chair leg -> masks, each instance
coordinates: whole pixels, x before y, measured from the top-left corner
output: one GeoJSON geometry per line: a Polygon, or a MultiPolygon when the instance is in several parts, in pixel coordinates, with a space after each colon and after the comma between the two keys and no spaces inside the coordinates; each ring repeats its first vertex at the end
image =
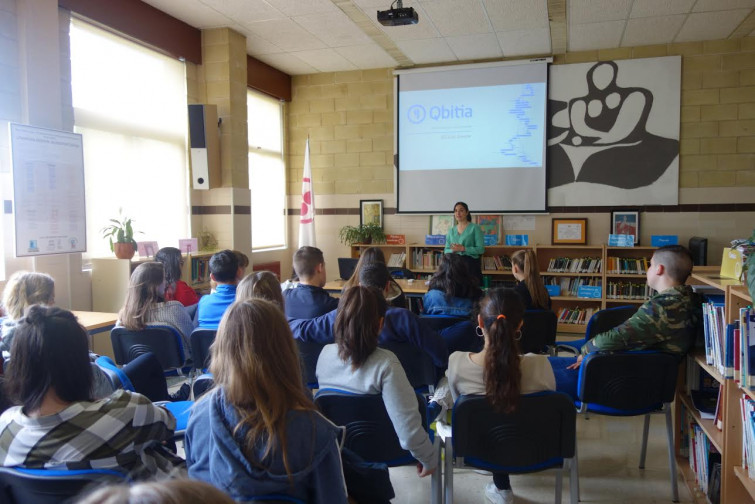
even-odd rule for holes
{"type": "Polygon", "coordinates": [[[444,477],[445,487],[445,504],[453,504],[453,448],[451,438],[445,440],[444,458],[445,457],[444,477]]]}
{"type": "Polygon", "coordinates": [[[575,451],[574,456],[571,460],[570,469],[570,494],[571,504],[576,504],[580,499],[579,471],[578,466],[578,459],[577,444],[575,439],[575,451]]]}
{"type": "Polygon", "coordinates": [[[668,445],[669,467],[671,479],[672,493],[672,502],[679,502],[677,472],[676,460],[675,457],[674,452],[673,429],[670,404],[666,403],[664,405],[666,421],[667,441],[668,445]]]}
{"type": "Polygon", "coordinates": [[[436,447],[437,451],[436,466],[436,470],[431,477],[431,504],[442,504],[442,490],[443,472],[440,441],[439,436],[436,436],[433,443],[436,447]]]}
{"type": "Polygon", "coordinates": [[[650,414],[646,414],[644,418],[643,435],[642,446],[639,466],[640,470],[645,468],[646,455],[650,420],[650,414]]]}
{"type": "Polygon", "coordinates": [[[556,477],[555,500],[555,504],[561,504],[562,497],[562,493],[563,469],[556,472],[556,477]]]}

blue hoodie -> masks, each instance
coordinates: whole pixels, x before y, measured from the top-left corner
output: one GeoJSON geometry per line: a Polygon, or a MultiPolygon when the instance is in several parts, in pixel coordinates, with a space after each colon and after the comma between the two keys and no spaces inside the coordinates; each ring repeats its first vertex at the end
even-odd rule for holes
{"type": "Polygon", "coordinates": [[[233,430],[239,420],[237,412],[225,399],[222,389],[218,388],[199,401],[192,410],[185,437],[185,454],[190,477],[210,483],[227,493],[235,500],[247,499],[253,496],[287,495],[311,503],[347,503],[347,498],[340,454],[341,429],[314,411],[289,411],[287,418],[287,439],[288,463],[291,470],[291,482],[285,470],[281,454],[275,452],[261,463],[260,459],[264,451],[264,443],[260,442],[253,449],[253,461],[246,458],[241,447],[247,429],[242,429],[234,435],[233,430]]]}

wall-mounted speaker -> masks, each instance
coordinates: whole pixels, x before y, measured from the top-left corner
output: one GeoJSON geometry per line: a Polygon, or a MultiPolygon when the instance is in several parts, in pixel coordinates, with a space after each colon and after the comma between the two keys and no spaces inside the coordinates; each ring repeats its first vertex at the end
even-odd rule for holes
{"type": "Polygon", "coordinates": [[[693,259],[693,264],[696,266],[703,266],[707,265],[707,253],[708,239],[701,237],[691,237],[689,241],[688,248],[693,259]]]}
{"type": "Polygon", "coordinates": [[[221,177],[218,118],[217,113],[217,106],[205,104],[188,104],[192,184],[193,189],[205,190],[221,186],[221,177]]]}

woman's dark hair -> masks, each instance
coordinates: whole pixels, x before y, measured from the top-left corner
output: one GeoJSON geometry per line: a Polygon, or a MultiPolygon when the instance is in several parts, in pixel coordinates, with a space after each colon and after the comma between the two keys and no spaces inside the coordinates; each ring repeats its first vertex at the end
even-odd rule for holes
{"type": "Polygon", "coordinates": [[[461,255],[449,253],[443,255],[438,268],[429,281],[428,290],[439,290],[444,292],[446,299],[456,297],[474,300],[478,300],[482,295],[482,291],[479,287],[477,278],[470,274],[466,263],[461,255]]]}
{"type": "Polygon", "coordinates": [[[334,328],[334,338],[338,348],[338,355],[344,361],[351,361],[352,370],[356,370],[364,364],[369,356],[374,352],[377,346],[380,329],[380,319],[384,317],[387,309],[387,304],[381,292],[374,288],[357,285],[346,290],[342,295],[339,302],[334,328]]]}
{"type": "Polygon", "coordinates": [[[183,257],[179,249],[174,247],[164,247],[159,250],[155,256],[155,261],[162,263],[164,271],[165,284],[172,287],[181,277],[181,269],[183,262],[183,257]]]}
{"type": "Polygon", "coordinates": [[[518,293],[512,289],[490,289],[480,304],[480,314],[483,320],[484,330],[488,338],[488,346],[484,366],[484,379],[486,391],[486,396],[496,410],[508,413],[515,409],[521,388],[521,369],[518,344],[516,334],[524,314],[524,306],[518,293]]]}
{"type": "Polygon", "coordinates": [[[460,205],[466,210],[467,214],[467,221],[471,223],[471,213],[469,212],[469,208],[467,204],[464,202],[458,201],[460,202],[455,203],[453,207],[454,212],[456,208],[456,207],[460,205]]]}
{"type": "Polygon", "coordinates": [[[10,396],[17,403],[22,405],[24,413],[28,414],[39,409],[48,390],[52,387],[59,398],[66,402],[91,401],[93,379],[89,358],[87,333],[71,312],[59,308],[34,305],[27,312],[26,316],[18,322],[11,348],[12,362],[9,367],[6,386],[10,396]]]}

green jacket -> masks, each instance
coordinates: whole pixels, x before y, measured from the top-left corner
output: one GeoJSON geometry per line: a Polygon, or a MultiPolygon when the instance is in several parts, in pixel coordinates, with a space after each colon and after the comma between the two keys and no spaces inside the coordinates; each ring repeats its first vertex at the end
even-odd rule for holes
{"type": "Polygon", "coordinates": [[[702,298],[688,286],[684,285],[670,288],[656,294],[643,304],[636,313],[625,322],[610,330],[600,334],[585,344],[581,349],[582,354],[599,351],[644,350],[657,350],[682,355],[686,353],[694,343],[698,332],[702,326],[702,298]]]}

